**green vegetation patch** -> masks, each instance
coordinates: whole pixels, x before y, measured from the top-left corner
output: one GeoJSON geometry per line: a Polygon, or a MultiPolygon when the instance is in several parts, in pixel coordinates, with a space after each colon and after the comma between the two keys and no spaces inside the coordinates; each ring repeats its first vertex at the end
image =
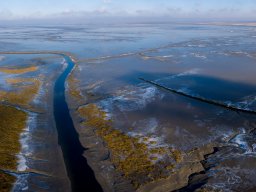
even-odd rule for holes
{"type": "Polygon", "coordinates": [[[117,170],[121,172],[124,176],[131,181],[135,188],[158,179],[165,178],[173,171],[174,165],[175,160],[180,161],[181,157],[181,153],[168,147],[164,147],[158,146],[153,147],[142,141],[148,141],[147,138],[132,137],[127,135],[120,131],[113,128],[112,125],[112,120],[108,120],[105,112],[100,109],[96,104],[90,104],[85,106],[78,109],[78,111],[81,117],[85,118],[84,125],[92,127],[96,129],[96,134],[104,141],[111,153],[111,160],[115,166],[117,170]],[[162,157],[166,157],[162,159],[162,157]]]}
{"type": "MultiPolygon", "coordinates": [[[[25,112],[18,110],[17,109],[13,107],[0,105],[0,152],[1,156],[0,161],[0,169],[3,170],[15,170],[17,165],[17,159],[16,154],[18,154],[21,148],[19,140],[20,136],[21,131],[22,132],[26,125],[27,115],[25,112]]],[[[0,171],[0,191],[10,191],[13,183],[15,181],[15,177],[12,176],[0,171]]]]}

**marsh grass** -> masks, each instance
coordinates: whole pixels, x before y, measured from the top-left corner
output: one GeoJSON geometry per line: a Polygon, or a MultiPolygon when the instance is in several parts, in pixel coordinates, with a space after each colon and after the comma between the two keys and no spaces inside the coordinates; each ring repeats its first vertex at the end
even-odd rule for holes
{"type": "Polygon", "coordinates": [[[38,67],[36,66],[29,66],[31,67],[21,68],[0,68],[0,72],[6,73],[9,74],[25,74],[23,73],[33,72],[38,70],[38,67]]]}
{"type": "Polygon", "coordinates": [[[16,86],[21,85],[27,82],[33,82],[34,79],[32,78],[9,78],[5,80],[6,82],[7,83],[11,85],[18,85],[16,86]]]}
{"type": "Polygon", "coordinates": [[[17,105],[26,106],[33,100],[35,96],[38,92],[42,84],[40,80],[35,78],[21,78],[19,79],[7,79],[6,81],[10,84],[17,88],[17,90],[8,92],[9,91],[1,91],[0,89],[0,100],[17,105]]]}
{"type": "MultiPolygon", "coordinates": [[[[21,147],[19,142],[20,134],[24,129],[26,125],[27,115],[25,112],[18,110],[17,109],[13,107],[0,105],[0,152],[1,156],[0,161],[0,169],[3,170],[16,170],[17,163],[17,159],[18,160],[16,156],[19,152],[21,147]]],[[[14,183],[15,179],[15,177],[5,173],[2,171],[0,171],[0,191],[10,191],[13,183],[14,183]]]]}
{"type": "Polygon", "coordinates": [[[15,181],[15,177],[11,175],[5,173],[1,171],[0,172],[0,191],[3,192],[9,192],[11,190],[12,186],[15,181]]]}
{"type": "MultiPolygon", "coordinates": [[[[13,175],[9,175],[2,170],[17,170],[17,155],[20,151],[21,147],[20,142],[20,134],[24,129],[26,125],[27,118],[27,114],[24,112],[15,108],[15,107],[0,105],[0,191],[3,192],[11,191],[12,186],[16,179],[13,175]]],[[[36,78],[9,78],[11,79],[6,79],[6,83],[10,85],[12,91],[8,91],[0,90],[0,100],[9,103],[13,105],[24,106],[29,106],[29,103],[33,100],[35,96],[38,92],[41,86],[41,81],[36,78]]],[[[11,74],[23,74],[28,72],[32,72],[38,70],[38,67],[34,66],[23,68],[14,68],[16,69],[8,68],[0,68],[0,72],[11,74]]]]}
{"type": "Polygon", "coordinates": [[[73,71],[69,77],[68,79],[69,91],[70,95],[74,98],[79,100],[82,99],[82,96],[80,91],[77,87],[77,86],[80,81],[76,78],[75,79],[74,72],[75,68],[76,70],[76,66],[73,71]]]}
{"type": "MultiPolygon", "coordinates": [[[[111,153],[111,162],[115,165],[116,169],[122,173],[125,177],[131,181],[135,188],[147,183],[158,179],[167,177],[174,167],[174,165],[168,161],[162,160],[157,157],[167,155],[170,159],[174,159],[178,161],[181,159],[180,155],[177,150],[173,150],[168,147],[156,147],[150,148],[146,143],[142,142],[140,138],[134,137],[129,136],[119,130],[114,129],[112,126],[112,120],[107,119],[107,114],[103,111],[95,104],[89,104],[85,106],[78,109],[78,113],[86,120],[82,123],[86,126],[92,127],[96,129],[96,134],[101,138],[102,138],[111,153]],[[163,171],[159,171],[162,169],[163,171]]],[[[148,138],[143,138],[142,141],[148,141],[148,138]]]]}

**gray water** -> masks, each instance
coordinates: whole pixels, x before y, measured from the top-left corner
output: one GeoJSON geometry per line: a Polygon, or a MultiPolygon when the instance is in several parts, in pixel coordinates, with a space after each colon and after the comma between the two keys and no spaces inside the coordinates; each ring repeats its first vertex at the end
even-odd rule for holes
{"type": "Polygon", "coordinates": [[[255,110],[256,104],[256,64],[256,27],[241,26],[187,25],[161,24],[123,24],[121,25],[93,25],[71,26],[6,26],[0,29],[0,50],[49,50],[70,51],[80,60],[78,68],[75,72],[75,76],[81,81],[79,85],[84,95],[91,94],[95,96],[87,101],[98,104],[114,120],[115,128],[131,135],[140,134],[152,137],[161,143],[185,151],[210,143],[216,142],[224,146],[207,158],[211,162],[215,165],[207,171],[207,181],[204,185],[216,189],[224,189],[228,191],[243,191],[256,189],[256,183],[254,179],[256,175],[256,163],[255,116],[231,111],[170,93],[150,85],[139,80],[140,77],[157,82],[167,87],[182,91],[188,94],[202,97],[233,105],[241,108],[255,110]],[[230,140],[226,139],[236,135],[230,140]]]}

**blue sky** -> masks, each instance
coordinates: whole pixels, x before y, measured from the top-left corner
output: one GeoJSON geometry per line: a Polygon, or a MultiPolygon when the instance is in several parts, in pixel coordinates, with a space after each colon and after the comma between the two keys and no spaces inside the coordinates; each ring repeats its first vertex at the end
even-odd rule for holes
{"type": "Polygon", "coordinates": [[[0,9],[0,20],[5,20],[49,18],[65,18],[96,17],[104,16],[105,17],[115,17],[119,16],[126,17],[157,17],[180,18],[224,18],[247,19],[256,19],[256,0],[7,0],[1,2],[0,9]]]}

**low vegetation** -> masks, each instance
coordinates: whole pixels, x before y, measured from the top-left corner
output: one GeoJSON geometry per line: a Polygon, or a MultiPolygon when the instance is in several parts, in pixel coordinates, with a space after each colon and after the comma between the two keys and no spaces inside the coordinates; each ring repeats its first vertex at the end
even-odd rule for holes
{"type": "Polygon", "coordinates": [[[20,78],[16,79],[8,79],[6,80],[8,84],[10,84],[16,87],[17,89],[14,91],[1,91],[0,89],[0,100],[3,101],[14,104],[19,105],[25,106],[29,104],[33,99],[38,92],[41,86],[41,82],[39,79],[33,78],[20,78]]]}
{"type": "Polygon", "coordinates": [[[97,105],[93,104],[89,104],[85,106],[78,109],[80,116],[86,120],[82,123],[86,126],[89,126],[95,128],[96,133],[105,143],[107,147],[111,153],[111,160],[115,166],[117,170],[121,172],[124,176],[131,181],[133,185],[137,188],[141,185],[151,182],[158,179],[167,177],[173,170],[175,161],[178,162],[181,160],[181,153],[166,146],[157,146],[155,142],[152,143],[148,142],[150,138],[144,137],[143,138],[137,137],[132,137],[127,135],[119,130],[114,129],[112,126],[112,120],[107,119],[106,113],[100,109],[97,105]]]}
{"type": "MultiPolygon", "coordinates": [[[[26,125],[27,115],[26,113],[13,107],[0,104],[0,168],[0,191],[7,192],[11,191],[12,186],[16,179],[16,177],[5,172],[5,170],[14,171],[12,170],[17,170],[17,155],[20,151],[21,146],[19,141],[21,132],[23,131],[26,125]]],[[[10,78],[6,79],[6,83],[10,85],[10,89],[8,91],[0,90],[0,101],[14,105],[23,106],[28,106],[38,92],[41,86],[41,81],[36,78],[10,78]]],[[[23,68],[0,68],[0,72],[10,74],[22,74],[38,70],[38,67],[34,66],[23,68]]]]}
{"type": "Polygon", "coordinates": [[[19,139],[21,131],[22,132],[26,125],[27,115],[26,113],[17,109],[13,107],[0,105],[0,152],[1,156],[0,161],[0,191],[10,191],[13,183],[14,183],[15,179],[15,177],[8,174],[3,171],[4,170],[16,170],[17,163],[17,159],[16,154],[18,154],[20,150],[20,144],[19,139]]]}
{"type": "Polygon", "coordinates": [[[5,173],[2,171],[0,171],[0,191],[3,192],[9,192],[11,190],[12,186],[15,181],[15,177],[5,173]]]}
{"type": "Polygon", "coordinates": [[[0,68],[0,72],[6,73],[9,74],[25,74],[23,73],[33,72],[38,70],[38,67],[36,66],[29,66],[31,67],[21,68],[0,68]]]}
{"type": "MultiPolygon", "coordinates": [[[[80,100],[82,98],[80,90],[77,87],[77,85],[79,81],[76,77],[75,79],[74,72],[75,71],[73,71],[69,77],[68,79],[69,91],[69,92],[73,98],[80,100]]],[[[76,69],[76,68],[75,66],[74,70],[76,69]]]]}

